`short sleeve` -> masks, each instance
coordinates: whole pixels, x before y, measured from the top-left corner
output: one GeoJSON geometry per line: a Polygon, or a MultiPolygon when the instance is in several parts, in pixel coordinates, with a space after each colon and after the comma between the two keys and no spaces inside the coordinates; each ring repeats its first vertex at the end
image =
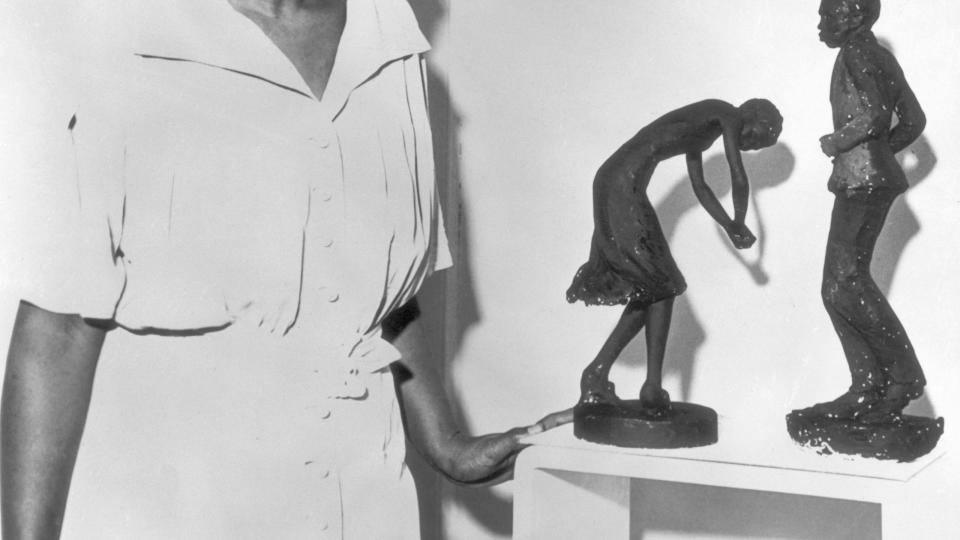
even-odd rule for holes
{"type": "Polygon", "coordinates": [[[5,195],[2,204],[10,241],[4,243],[2,272],[12,293],[45,309],[63,313],[79,313],[92,318],[110,318],[122,285],[122,274],[113,262],[109,227],[99,184],[107,172],[108,151],[102,154],[103,158],[88,154],[90,148],[107,146],[109,138],[96,131],[98,113],[82,105],[94,91],[80,75],[87,71],[89,59],[73,38],[69,20],[46,18],[41,23],[23,14],[2,60],[6,70],[0,109],[0,172],[5,180],[5,195]],[[100,161],[99,170],[85,174],[84,162],[100,161]]]}

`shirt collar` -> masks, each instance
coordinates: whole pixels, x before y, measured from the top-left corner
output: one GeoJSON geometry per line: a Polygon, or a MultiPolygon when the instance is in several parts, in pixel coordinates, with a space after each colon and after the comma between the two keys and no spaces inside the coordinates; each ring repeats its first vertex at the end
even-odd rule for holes
{"type": "MultiPolygon", "coordinates": [[[[251,74],[311,95],[310,90],[293,65],[256,24],[237,11],[225,0],[150,0],[137,3],[137,17],[143,23],[132,40],[134,54],[169,57],[196,61],[251,74]]],[[[332,72],[321,103],[331,120],[342,110],[354,90],[386,64],[409,55],[425,52],[430,48],[406,0],[347,0],[347,18],[332,72]]]]}
{"type": "Polygon", "coordinates": [[[330,80],[324,92],[323,103],[333,118],[343,109],[353,90],[371,77],[385,65],[397,59],[428,51],[431,47],[420,30],[416,19],[406,0],[348,0],[347,19],[330,80]]]}

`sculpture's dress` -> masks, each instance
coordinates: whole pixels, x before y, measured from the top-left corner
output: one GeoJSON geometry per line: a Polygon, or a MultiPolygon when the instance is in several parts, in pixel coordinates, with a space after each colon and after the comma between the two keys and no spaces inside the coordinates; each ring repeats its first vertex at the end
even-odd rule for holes
{"type": "Polygon", "coordinates": [[[619,150],[601,166],[594,181],[594,229],[589,259],[577,272],[566,294],[568,302],[582,301],[588,305],[608,305],[625,304],[635,301],[647,305],[684,293],[686,283],[672,256],[653,207],[646,194],[647,184],[659,160],[645,128],[619,150]]]}

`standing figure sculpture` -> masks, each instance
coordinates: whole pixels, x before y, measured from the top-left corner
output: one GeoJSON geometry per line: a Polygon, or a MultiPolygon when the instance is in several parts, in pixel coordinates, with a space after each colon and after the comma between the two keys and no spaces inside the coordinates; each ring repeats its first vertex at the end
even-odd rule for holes
{"type": "Polygon", "coordinates": [[[726,232],[734,246],[740,249],[748,248],[757,240],[744,223],[750,189],[739,151],[761,149],[775,143],[782,128],[782,117],[774,105],[765,99],[752,99],[737,107],[720,100],[706,100],[677,109],[657,119],[620,147],[599,169],[594,180],[594,233],[588,262],[581,266],[566,294],[569,302],[583,301],[586,305],[625,305],[624,313],[594,360],[584,370],[581,381],[581,397],[575,412],[575,432],[580,438],[624,446],[692,446],[716,441],[716,417],[712,410],[712,433],[699,443],[669,429],[667,435],[653,433],[662,422],[670,423],[684,413],[673,408],[668,394],[661,386],[661,375],[674,298],[685,291],[686,284],[671,255],[653,207],[645,193],[658,162],[684,153],[694,193],[702,206],[726,232]],[[624,348],[646,326],[647,374],[637,402],[620,400],[609,377],[611,367],[624,348]],[[731,174],[734,215],[731,219],[703,178],[702,155],[721,135],[731,174]]]}
{"type": "Polygon", "coordinates": [[[822,152],[833,159],[833,171],[827,187],[835,196],[823,270],[822,299],[846,357],[852,380],[849,390],[834,400],[792,413],[788,418],[788,428],[797,442],[828,445],[835,451],[885,458],[910,459],[912,451],[900,453],[898,440],[907,446],[923,446],[929,442],[930,426],[925,422],[919,430],[908,428],[901,413],[908,402],[922,396],[926,380],[905,329],[871,276],[870,268],[874,247],[893,201],[909,187],[905,175],[894,156],[918,138],[925,126],[925,116],[894,55],[879,44],[871,29],[880,13],[880,0],[823,0],[820,6],[819,37],[828,47],[839,49],[831,80],[830,91],[834,131],[820,139],[822,152]],[[906,437],[876,435],[884,425],[906,437]],[[888,442],[875,444],[861,442],[874,439],[888,442]]]}

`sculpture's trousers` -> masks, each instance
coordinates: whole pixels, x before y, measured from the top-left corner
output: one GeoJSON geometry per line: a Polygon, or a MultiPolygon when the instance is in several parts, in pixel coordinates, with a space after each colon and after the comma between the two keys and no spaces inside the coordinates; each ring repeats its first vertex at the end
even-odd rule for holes
{"type": "Polygon", "coordinates": [[[841,191],[837,193],[833,209],[823,272],[822,293],[823,302],[842,345],[852,377],[851,391],[858,392],[883,388],[891,384],[925,385],[924,376],[908,337],[901,323],[870,274],[870,266],[875,245],[891,205],[899,193],[893,190],[881,189],[872,191],[862,190],[841,191]]]}

